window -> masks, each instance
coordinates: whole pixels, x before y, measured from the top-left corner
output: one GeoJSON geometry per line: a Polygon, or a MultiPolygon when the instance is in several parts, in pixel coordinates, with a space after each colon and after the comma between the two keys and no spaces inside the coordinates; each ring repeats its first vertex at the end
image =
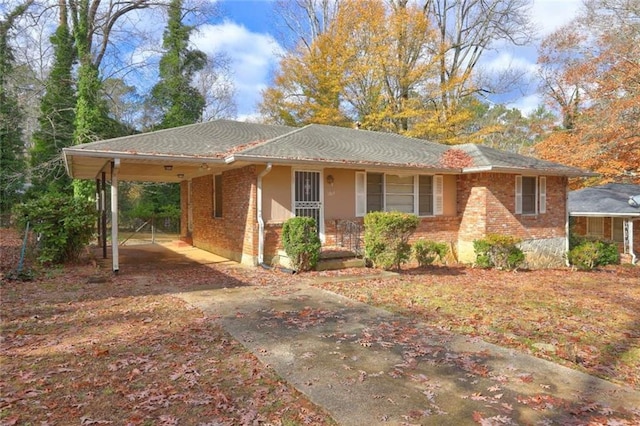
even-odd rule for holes
{"type": "Polygon", "coordinates": [[[587,217],[587,235],[600,238],[604,238],[604,218],[600,217],[587,217]]]}
{"type": "Polygon", "coordinates": [[[391,174],[356,172],[356,216],[364,216],[367,212],[378,211],[398,211],[408,213],[414,213],[420,216],[428,216],[442,214],[443,202],[443,177],[426,175],[397,175],[391,174]]]}
{"type": "Polygon", "coordinates": [[[383,211],[384,201],[383,197],[384,179],[384,174],[380,173],[366,173],[366,212],[379,211],[383,211]]]}
{"type": "Polygon", "coordinates": [[[216,218],[221,218],[222,216],[223,208],[222,210],[223,205],[222,182],[222,174],[218,174],[213,176],[213,216],[216,218]]]}
{"type": "Polygon", "coordinates": [[[388,211],[397,211],[405,213],[414,213],[415,209],[414,202],[415,197],[414,192],[414,176],[408,176],[386,175],[385,189],[386,209],[388,211]]]}
{"type": "Polygon", "coordinates": [[[541,213],[546,213],[546,177],[516,176],[516,189],[515,210],[516,214],[520,214],[531,215],[541,213]]]}
{"type": "Polygon", "coordinates": [[[420,216],[427,216],[433,214],[433,204],[434,199],[433,194],[434,194],[433,185],[433,177],[425,175],[420,175],[418,179],[419,179],[419,188],[418,192],[419,194],[418,201],[419,207],[418,211],[420,216]]]}
{"type": "Polygon", "coordinates": [[[614,218],[616,217],[612,218],[612,241],[620,243],[624,242],[624,220],[621,218],[614,218]]]}

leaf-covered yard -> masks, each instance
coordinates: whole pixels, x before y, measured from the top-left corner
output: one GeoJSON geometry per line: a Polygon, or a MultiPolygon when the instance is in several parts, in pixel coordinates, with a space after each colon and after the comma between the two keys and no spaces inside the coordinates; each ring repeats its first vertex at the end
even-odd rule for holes
{"type": "MultiPolygon", "coordinates": [[[[264,366],[210,318],[169,294],[174,291],[241,285],[244,271],[217,267],[174,265],[166,271],[140,270],[134,275],[110,276],[90,265],[45,270],[40,278],[31,282],[1,281],[0,388],[0,425],[100,425],[217,425],[268,424],[278,425],[333,424],[329,416],[264,366]]],[[[0,230],[1,271],[3,275],[16,266],[20,241],[15,235],[0,230]]]]}
{"type": "MultiPolygon", "coordinates": [[[[271,424],[275,425],[334,424],[330,417],[260,362],[211,318],[177,298],[172,293],[253,285],[286,285],[301,279],[361,301],[388,308],[450,331],[476,336],[640,389],[640,267],[622,266],[591,272],[575,272],[568,269],[510,272],[447,266],[407,269],[395,277],[364,278],[373,271],[364,269],[291,275],[223,265],[199,265],[174,260],[170,262],[141,263],[137,270],[115,276],[91,264],[43,270],[34,282],[6,281],[0,282],[0,426],[69,424],[166,425],[186,424],[201,425],[271,424]]],[[[0,272],[3,276],[17,264],[20,241],[16,235],[0,230],[0,272]]]]}
{"type": "Polygon", "coordinates": [[[490,342],[524,351],[603,378],[640,389],[640,267],[623,265],[590,272],[583,272],[566,269],[511,272],[467,268],[454,266],[435,266],[419,269],[407,269],[395,278],[354,281],[330,281],[318,284],[324,288],[357,300],[413,316],[430,324],[458,333],[480,337],[490,342]]]}

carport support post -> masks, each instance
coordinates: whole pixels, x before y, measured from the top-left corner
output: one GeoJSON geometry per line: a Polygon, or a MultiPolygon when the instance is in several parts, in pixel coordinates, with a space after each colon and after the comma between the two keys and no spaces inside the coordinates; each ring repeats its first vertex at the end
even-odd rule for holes
{"type": "Polygon", "coordinates": [[[111,222],[112,226],[112,271],[117,274],[119,270],[119,254],[118,250],[119,246],[118,237],[118,172],[120,165],[120,159],[116,158],[111,162],[111,210],[112,218],[111,222]]]}
{"type": "Polygon", "coordinates": [[[103,256],[105,260],[107,257],[107,223],[106,200],[106,172],[103,171],[101,175],[101,187],[100,194],[101,204],[101,224],[102,222],[101,231],[102,233],[101,237],[103,256]]]}

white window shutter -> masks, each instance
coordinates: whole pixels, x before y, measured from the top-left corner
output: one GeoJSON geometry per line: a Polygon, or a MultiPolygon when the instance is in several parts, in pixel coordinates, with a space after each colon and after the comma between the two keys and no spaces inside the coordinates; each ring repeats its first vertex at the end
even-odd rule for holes
{"type": "Polygon", "coordinates": [[[546,177],[540,177],[539,180],[539,213],[546,213],[546,177]]]}
{"type": "Polygon", "coordinates": [[[522,214],[522,176],[516,176],[515,179],[515,213],[518,214],[522,214]]]}
{"type": "Polygon", "coordinates": [[[433,178],[434,191],[433,189],[434,197],[434,215],[442,215],[444,210],[443,201],[443,191],[444,193],[443,184],[443,175],[435,175],[433,178]]]}
{"type": "Polygon", "coordinates": [[[366,172],[355,172],[355,188],[356,198],[355,202],[356,206],[356,217],[363,217],[366,213],[366,172]]]}

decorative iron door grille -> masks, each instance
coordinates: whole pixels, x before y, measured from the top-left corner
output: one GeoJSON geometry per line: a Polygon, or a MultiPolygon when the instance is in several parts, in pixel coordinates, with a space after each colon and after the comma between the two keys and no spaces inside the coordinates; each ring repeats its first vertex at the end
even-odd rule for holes
{"type": "Polygon", "coordinates": [[[311,217],[315,219],[319,232],[321,225],[321,211],[320,172],[306,171],[295,171],[294,206],[294,210],[295,216],[300,216],[311,217]]]}

